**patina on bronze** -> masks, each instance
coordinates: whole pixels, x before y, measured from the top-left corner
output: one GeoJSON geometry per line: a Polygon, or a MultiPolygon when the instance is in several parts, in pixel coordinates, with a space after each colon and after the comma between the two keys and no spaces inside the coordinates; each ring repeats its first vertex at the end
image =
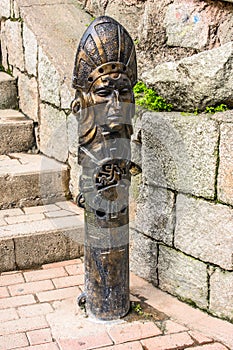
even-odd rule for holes
{"type": "Polygon", "coordinates": [[[73,75],[73,86],[76,90],[75,99],[72,104],[73,113],[77,116],[79,124],[79,138],[78,161],[82,168],[82,173],[80,179],[80,188],[79,205],[85,207],[85,293],[79,300],[84,301],[88,316],[101,320],[112,320],[120,318],[127,314],[130,306],[129,293],[129,189],[131,178],[131,171],[134,166],[131,161],[130,138],[133,131],[131,121],[135,112],[133,88],[137,80],[137,69],[135,47],[132,39],[126,30],[115,20],[105,15],[94,20],[83,35],[77,50],[73,75]]]}

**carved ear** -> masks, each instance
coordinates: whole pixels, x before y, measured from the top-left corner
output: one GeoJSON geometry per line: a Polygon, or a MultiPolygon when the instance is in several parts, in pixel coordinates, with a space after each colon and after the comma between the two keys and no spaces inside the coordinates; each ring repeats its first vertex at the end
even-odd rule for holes
{"type": "Polygon", "coordinates": [[[72,102],[71,104],[71,108],[72,112],[75,116],[78,116],[78,112],[79,113],[81,108],[81,104],[79,98],[75,98],[72,102]]]}
{"type": "Polygon", "coordinates": [[[87,96],[85,92],[78,90],[76,90],[76,95],[74,100],[72,101],[71,105],[72,113],[76,116],[80,117],[80,112],[84,110],[87,106],[87,96]]]}
{"type": "Polygon", "coordinates": [[[76,90],[76,94],[75,98],[72,102],[71,104],[72,112],[76,117],[78,122],[79,143],[80,145],[84,145],[91,141],[94,137],[96,132],[95,117],[93,111],[91,107],[89,107],[89,95],[86,93],[82,91],[78,90],[76,90]]]}

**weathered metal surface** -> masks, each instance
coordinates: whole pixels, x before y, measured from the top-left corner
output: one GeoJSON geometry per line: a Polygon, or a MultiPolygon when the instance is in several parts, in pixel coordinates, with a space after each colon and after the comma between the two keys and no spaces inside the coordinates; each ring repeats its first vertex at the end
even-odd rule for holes
{"type": "Polygon", "coordinates": [[[103,320],[113,320],[122,317],[127,314],[130,305],[129,296],[129,189],[131,177],[130,169],[134,166],[131,161],[130,138],[133,131],[131,121],[135,111],[134,102],[133,87],[137,79],[136,57],[134,44],[128,33],[120,24],[110,17],[102,16],[93,21],[84,34],[78,48],[75,63],[73,78],[73,86],[76,90],[76,95],[72,105],[73,113],[77,116],[79,123],[79,138],[78,161],[82,168],[82,174],[80,178],[80,187],[81,195],[78,200],[79,205],[85,208],[85,298],[87,314],[95,318],[103,320]]]}

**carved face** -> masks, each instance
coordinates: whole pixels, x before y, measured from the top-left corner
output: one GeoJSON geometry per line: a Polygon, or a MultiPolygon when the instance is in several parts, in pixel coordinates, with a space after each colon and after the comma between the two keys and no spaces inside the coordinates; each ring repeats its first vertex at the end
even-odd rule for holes
{"type": "Polygon", "coordinates": [[[111,131],[118,131],[122,129],[122,127],[128,124],[131,124],[131,118],[134,113],[134,106],[133,104],[134,100],[133,93],[130,81],[126,74],[118,73],[112,73],[98,78],[93,84],[90,90],[89,95],[89,104],[93,106],[95,119],[95,124],[98,125],[104,126],[111,131]]]}

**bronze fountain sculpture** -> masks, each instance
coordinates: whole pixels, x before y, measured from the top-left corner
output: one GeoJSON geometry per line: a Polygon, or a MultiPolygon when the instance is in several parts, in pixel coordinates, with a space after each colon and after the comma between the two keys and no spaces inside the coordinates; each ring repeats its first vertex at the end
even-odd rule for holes
{"type": "Polygon", "coordinates": [[[78,163],[82,166],[82,173],[80,179],[80,195],[78,199],[78,204],[85,208],[85,240],[84,244],[85,252],[85,292],[79,299],[79,304],[84,303],[88,316],[101,320],[112,320],[120,318],[127,314],[130,306],[129,293],[129,189],[132,173],[136,166],[131,160],[130,138],[133,132],[131,120],[135,112],[133,88],[137,80],[137,68],[135,48],[132,39],[124,27],[112,18],[105,16],[101,16],[93,21],[84,33],[77,50],[73,75],[73,86],[76,90],[75,98],[72,104],[73,113],[77,116],[79,125],[78,163]]]}

